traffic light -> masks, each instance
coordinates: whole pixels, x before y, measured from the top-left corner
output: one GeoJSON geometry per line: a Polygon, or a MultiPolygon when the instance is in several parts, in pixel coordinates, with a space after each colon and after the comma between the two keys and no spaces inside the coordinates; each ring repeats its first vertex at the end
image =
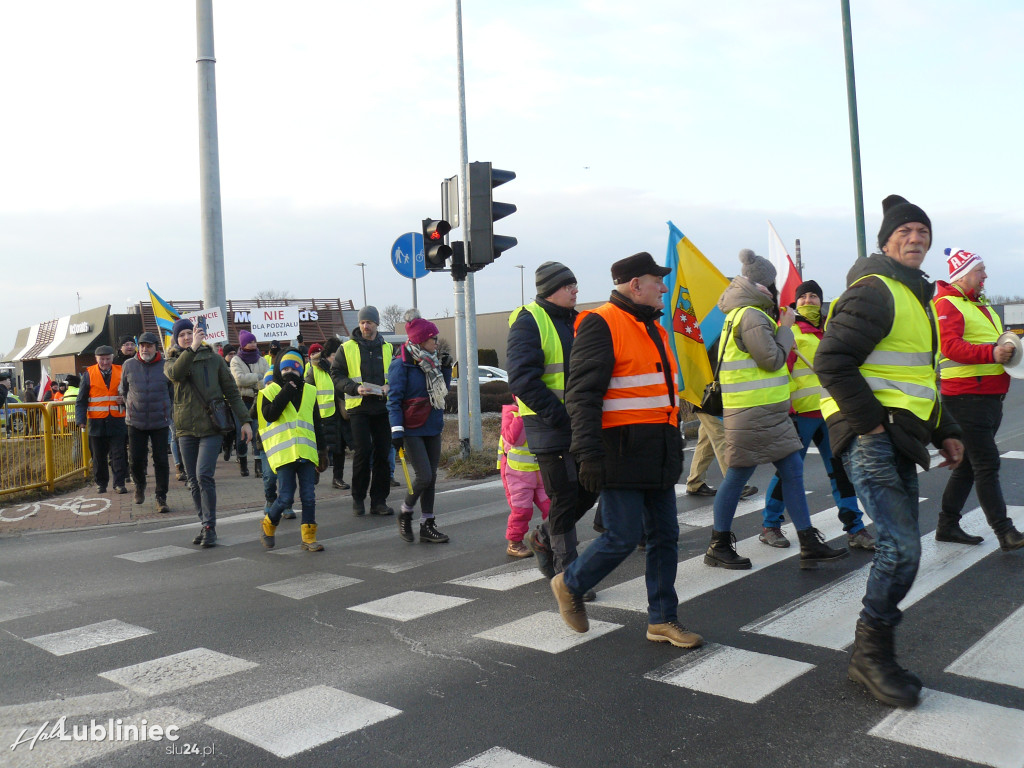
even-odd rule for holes
{"type": "Polygon", "coordinates": [[[491,162],[475,162],[469,164],[468,182],[469,186],[469,270],[475,271],[492,262],[504,252],[517,244],[517,239],[509,236],[494,235],[493,222],[513,214],[517,209],[515,205],[493,201],[492,189],[516,178],[516,174],[511,171],[493,169],[491,162]]]}
{"type": "Polygon", "coordinates": [[[444,242],[444,237],[451,231],[451,225],[446,220],[433,220],[429,218],[422,220],[422,232],[424,244],[424,262],[428,271],[443,271],[446,267],[446,261],[452,254],[452,248],[444,242]]]}

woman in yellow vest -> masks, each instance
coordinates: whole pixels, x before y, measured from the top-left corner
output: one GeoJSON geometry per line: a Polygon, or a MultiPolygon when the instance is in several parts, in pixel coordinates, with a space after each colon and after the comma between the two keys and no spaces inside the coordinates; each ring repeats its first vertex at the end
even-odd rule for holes
{"type": "Polygon", "coordinates": [[[712,538],[704,560],[707,565],[735,569],[751,569],[751,560],[737,554],[731,525],[743,487],[760,464],[773,463],[779,473],[786,507],[790,512],[801,545],[800,560],[801,568],[816,567],[817,563],[847,557],[847,549],[829,549],[819,531],[811,526],[803,479],[802,443],[790,418],[790,375],[785,361],[795,342],[792,327],[796,315],[790,311],[782,314],[780,326],[774,283],[777,271],[769,261],[746,248],[739,253],[743,273],[734,279],[719,298],[718,306],[726,315],[722,339],[719,344],[722,361],[720,373],[728,471],[715,497],[712,538]]]}
{"type": "Polygon", "coordinates": [[[285,510],[291,508],[297,485],[302,505],[301,536],[303,551],[321,552],[325,548],[316,541],[315,500],[316,474],[326,468],[326,452],[321,429],[316,387],[302,382],[304,362],[300,351],[289,348],[277,357],[274,368],[274,381],[263,389],[258,412],[259,432],[267,464],[277,474],[278,494],[262,522],[261,539],[266,550],[275,547],[275,532],[285,510]]]}

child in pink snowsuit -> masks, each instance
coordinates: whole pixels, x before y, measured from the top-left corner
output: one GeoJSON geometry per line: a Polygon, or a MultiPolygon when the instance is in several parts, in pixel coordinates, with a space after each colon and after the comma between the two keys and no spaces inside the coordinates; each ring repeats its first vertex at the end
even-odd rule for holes
{"type": "Polygon", "coordinates": [[[528,532],[535,504],[541,510],[543,518],[547,520],[550,504],[550,500],[544,489],[536,457],[530,452],[526,442],[523,420],[519,414],[516,404],[502,406],[501,434],[498,447],[498,464],[510,509],[506,534],[508,542],[506,553],[511,556],[520,558],[532,556],[532,552],[523,544],[523,537],[528,532]]]}

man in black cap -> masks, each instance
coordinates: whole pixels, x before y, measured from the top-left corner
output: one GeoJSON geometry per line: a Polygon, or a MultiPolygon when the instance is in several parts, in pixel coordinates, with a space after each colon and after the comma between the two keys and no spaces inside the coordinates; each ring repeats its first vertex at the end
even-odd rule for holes
{"type": "Polygon", "coordinates": [[[120,347],[113,360],[113,364],[123,366],[125,362],[135,356],[137,352],[137,348],[135,338],[130,335],[125,335],[120,338],[120,347]]]}
{"type": "Polygon", "coordinates": [[[169,468],[167,452],[174,386],[164,374],[164,360],[160,351],[158,336],[148,331],[139,336],[138,353],[123,364],[119,393],[125,400],[131,472],[135,488],[134,503],[141,504],[145,501],[149,444],[152,445],[155,482],[155,498],[158,513],[170,512],[166,499],[168,490],[169,468]]]}
{"type": "Polygon", "coordinates": [[[579,464],[579,484],[592,494],[600,493],[604,532],[568,568],[550,581],[563,621],[577,633],[590,629],[582,597],[621,563],[645,536],[648,603],[647,640],[688,648],[698,647],[704,640],[678,623],[678,600],[674,585],[677,570],[679,529],[676,508],[675,485],[682,472],[683,449],[676,384],[676,366],[668,334],[659,322],[669,269],[656,264],[650,254],[643,251],[613,264],[611,271],[615,287],[607,303],[587,314],[580,323],[573,348],[565,400],[572,427],[572,453],[579,464]]]}
{"type": "Polygon", "coordinates": [[[959,427],[938,404],[935,363],[939,345],[931,301],[935,287],[920,268],[932,241],[931,221],[921,208],[894,194],[883,200],[883,219],[877,240],[881,252],[857,261],[847,275],[848,289],[834,302],[813,366],[828,395],[821,398],[821,412],[827,423],[833,455],[841,460],[877,530],[876,553],[869,575],[848,672],[850,679],[862,683],[876,699],[891,706],[914,706],[919,700],[921,679],[896,664],[893,634],[903,615],[898,606],[914,582],[921,556],[917,464],[928,470],[930,459],[927,443],[933,442],[944,459],[940,466],[956,467],[964,457],[959,427]]]}
{"type": "Polygon", "coordinates": [[[537,557],[538,568],[549,579],[566,568],[577,557],[575,524],[594,503],[597,495],[579,487],[575,458],[570,454],[571,426],[564,402],[565,383],[570,372],[570,355],[573,344],[578,286],[573,272],[564,264],[548,261],[536,269],[536,299],[511,313],[507,350],[508,386],[517,399],[530,451],[536,455],[544,488],[551,500],[548,520],[525,536],[523,541],[537,557]]]}
{"type": "Polygon", "coordinates": [[[102,345],[95,350],[96,364],[88,368],[82,377],[80,389],[75,405],[75,421],[79,427],[88,429],[88,436],[98,493],[105,493],[109,482],[108,455],[113,471],[114,490],[120,494],[128,493],[125,484],[127,469],[125,446],[127,431],[125,421],[124,399],[118,392],[122,370],[122,366],[113,364],[114,350],[108,345],[102,345]]]}

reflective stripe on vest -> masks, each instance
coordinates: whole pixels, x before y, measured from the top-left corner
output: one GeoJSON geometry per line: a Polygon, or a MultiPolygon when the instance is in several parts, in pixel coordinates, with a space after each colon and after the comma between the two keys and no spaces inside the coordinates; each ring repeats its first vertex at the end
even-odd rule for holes
{"type": "Polygon", "coordinates": [[[668,352],[671,348],[667,333],[660,324],[654,324],[662,342],[670,368],[668,372],[658,370],[663,364],[662,357],[643,322],[624,310],[609,302],[592,311],[605,319],[611,333],[614,361],[612,375],[602,403],[602,428],[606,429],[634,424],[654,423],[676,424],[678,420],[678,404],[669,388],[668,381],[676,381],[675,358],[668,352]]]}
{"type": "MultiPolygon", "coordinates": [[[[262,414],[262,403],[258,403],[257,409],[259,430],[264,454],[275,472],[282,466],[304,458],[315,464],[319,461],[313,421],[314,408],[316,403],[316,389],[312,385],[304,384],[300,407],[297,411],[290,401],[278,420],[268,424],[262,414]]],[[[272,382],[259,392],[259,396],[273,399],[281,389],[279,384],[272,382]]]]}
{"type": "MultiPolygon", "coordinates": [[[[975,345],[995,344],[1002,331],[1002,325],[994,315],[993,310],[989,309],[991,319],[983,312],[980,305],[962,296],[946,296],[940,299],[946,301],[962,314],[964,321],[964,341],[975,345]]],[[[999,363],[981,364],[961,364],[940,354],[939,363],[939,371],[941,379],[972,378],[984,376],[998,376],[1003,374],[1006,369],[999,363]]],[[[932,303],[938,310],[938,299],[932,303]]]]}
{"type": "MultiPolygon", "coordinates": [[[[361,374],[361,357],[359,344],[353,339],[342,344],[342,350],[345,356],[349,377],[353,381],[359,383],[363,381],[361,374]]],[[[388,372],[392,359],[392,344],[384,342],[382,348],[384,363],[384,375],[386,384],[388,372]]],[[[345,404],[347,409],[357,408],[361,403],[362,395],[350,395],[345,393],[345,404]]]]}
{"type": "MultiPolygon", "coordinates": [[[[564,402],[565,375],[565,364],[562,343],[554,324],[547,312],[535,301],[514,310],[509,319],[510,328],[522,311],[526,310],[534,317],[540,336],[540,345],[544,355],[544,372],[541,377],[542,383],[557,397],[560,402],[564,402]]],[[[518,409],[521,416],[532,415],[537,413],[517,397],[518,409]]]]}
{"type": "Polygon", "coordinates": [[[321,417],[326,418],[333,416],[336,410],[335,399],[335,391],[333,381],[329,373],[323,370],[319,365],[314,365],[313,372],[317,397],[317,403],[320,411],[321,417]]]}
{"type": "MultiPolygon", "coordinates": [[[[881,340],[859,369],[877,400],[886,408],[898,408],[908,410],[924,422],[929,420],[936,402],[937,389],[934,350],[931,343],[938,338],[932,314],[922,306],[909,287],[893,279],[879,275],[868,275],[879,279],[888,289],[893,298],[894,316],[889,334],[881,340]]],[[[839,406],[831,396],[826,395],[821,398],[821,413],[826,419],[839,411],[839,406]]]]}
{"type": "Polygon", "coordinates": [[[109,417],[125,418],[125,408],[117,403],[118,396],[117,392],[122,370],[121,365],[113,365],[111,370],[109,386],[104,382],[102,373],[97,364],[87,368],[90,380],[90,388],[88,398],[87,414],[89,419],[101,419],[109,417]]]}
{"type": "MultiPolygon", "coordinates": [[[[741,350],[735,340],[735,329],[725,338],[725,346],[720,373],[723,407],[725,411],[786,402],[790,397],[790,376],[785,363],[774,371],[767,371],[759,367],[750,354],[741,350]]],[[[749,310],[762,313],[769,320],[773,334],[778,326],[772,318],[756,307],[748,306],[730,310],[724,323],[732,323],[732,329],[737,328],[744,313],[749,310]]]]}
{"type": "MultiPolygon", "coordinates": [[[[819,379],[812,369],[798,356],[795,361],[791,374],[790,395],[793,410],[797,413],[808,413],[820,410],[820,398],[824,394],[819,379]]],[[[796,348],[809,362],[813,363],[820,340],[818,334],[805,332],[799,327],[799,323],[794,323],[793,330],[796,340],[796,348]]]]}

